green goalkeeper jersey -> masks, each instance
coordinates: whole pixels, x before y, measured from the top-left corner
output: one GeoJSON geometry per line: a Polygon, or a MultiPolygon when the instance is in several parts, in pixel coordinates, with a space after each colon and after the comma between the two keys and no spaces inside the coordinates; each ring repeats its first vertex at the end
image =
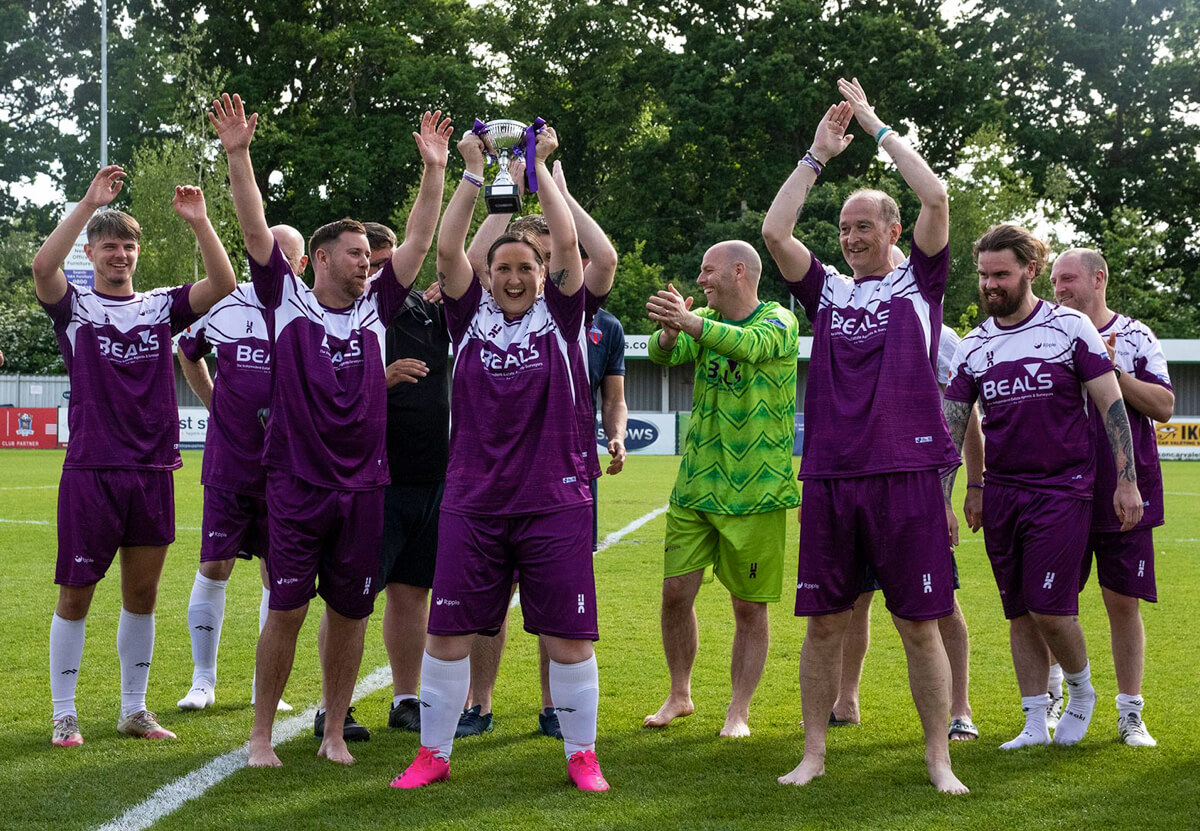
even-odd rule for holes
{"type": "Polygon", "coordinates": [[[792,471],[798,351],[798,325],[795,316],[776,302],[763,302],[747,319],[727,322],[709,307],[696,311],[705,320],[698,340],[681,332],[671,352],[660,348],[657,331],[650,339],[648,353],[652,362],[669,365],[695,362],[693,409],[686,436],[683,457],[671,497],[671,503],[703,512],[738,515],[761,513],[800,505],[800,494],[792,471]]]}

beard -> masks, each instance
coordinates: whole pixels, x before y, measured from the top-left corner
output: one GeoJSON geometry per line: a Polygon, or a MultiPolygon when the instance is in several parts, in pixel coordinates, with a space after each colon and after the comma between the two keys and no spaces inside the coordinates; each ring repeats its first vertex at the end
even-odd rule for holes
{"type": "Polygon", "coordinates": [[[990,294],[985,292],[982,288],[979,290],[980,304],[986,314],[996,318],[1004,318],[1013,315],[1020,308],[1024,295],[1025,283],[1022,283],[1020,292],[1009,293],[1003,290],[995,290],[990,294]]]}

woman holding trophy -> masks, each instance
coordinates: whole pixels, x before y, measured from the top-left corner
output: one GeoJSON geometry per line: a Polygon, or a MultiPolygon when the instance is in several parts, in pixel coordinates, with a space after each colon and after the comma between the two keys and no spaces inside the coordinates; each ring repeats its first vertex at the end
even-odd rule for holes
{"type": "Polygon", "coordinates": [[[443,217],[437,245],[437,270],[454,350],[450,458],[439,527],[439,545],[422,678],[421,747],[415,760],[391,785],[410,790],[447,778],[455,730],[470,683],[469,654],[475,635],[496,633],[507,611],[514,570],[519,567],[525,630],[542,636],[550,654],[550,684],[564,739],[569,779],[582,791],[608,790],[594,753],[599,690],[593,643],[598,637],[591,549],[591,498],[576,416],[577,375],[586,371],[581,339],[584,316],[583,272],[572,214],[545,164],[559,142],[552,127],[539,131],[532,155],[541,207],[550,231],[552,274],[537,243],[509,233],[494,241],[487,254],[487,290],[463,250],[482,182],[486,147],[479,135],[468,133],[458,144],[467,169],[443,217]]]}

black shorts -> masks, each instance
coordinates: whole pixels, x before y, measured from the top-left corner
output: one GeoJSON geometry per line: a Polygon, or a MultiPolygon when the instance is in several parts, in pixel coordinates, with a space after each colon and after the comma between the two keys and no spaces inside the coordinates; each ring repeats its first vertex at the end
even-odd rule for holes
{"type": "Polygon", "coordinates": [[[425,588],[432,588],[434,576],[438,539],[438,526],[440,509],[444,488],[444,482],[416,485],[389,485],[384,488],[384,522],[381,552],[381,587],[391,582],[425,588]]]}

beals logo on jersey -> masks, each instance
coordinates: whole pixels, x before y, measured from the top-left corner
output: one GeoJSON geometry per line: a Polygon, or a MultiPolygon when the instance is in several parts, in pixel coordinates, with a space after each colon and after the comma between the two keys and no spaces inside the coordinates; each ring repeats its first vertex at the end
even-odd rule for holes
{"type": "Polygon", "coordinates": [[[351,366],[362,364],[362,348],[361,341],[354,332],[350,340],[344,341],[334,338],[327,337],[327,343],[331,358],[331,362],[336,370],[351,366]]]}
{"type": "Polygon", "coordinates": [[[834,336],[843,336],[855,342],[866,340],[885,331],[888,323],[890,308],[885,305],[874,309],[840,309],[836,308],[832,309],[831,330],[834,336]]]}
{"type": "Polygon", "coordinates": [[[237,344],[235,352],[235,360],[238,365],[247,366],[265,367],[269,366],[270,354],[267,348],[254,346],[247,344],[237,344]]]}
{"type": "Polygon", "coordinates": [[[160,340],[158,334],[148,329],[144,329],[137,332],[137,337],[127,340],[116,340],[106,335],[98,334],[97,339],[102,355],[112,360],[124,363],[156,358],[160,350],[160,340]]]}
{"type": "Polygon", "coordinates": [[[536,343],[516,344],[506,350],[493,346],[482,346],[480,352],[480,359],[487,370],[491,372],[502,372],[522,368],[541,358],[536,343]]]}
{"type": "Polygon", "coordinates": [[[1032,393],[1047,392],[1053,389],[1054,385],[1051,373],[1042,369],[1049,369],[1039,361],[1020,365],[1024,373],[1016,372],[1012,378],[984,381],[981,386],[981,392],[984,399],[989,402],[1012,397],[1020,397],[1032,393]]]}

